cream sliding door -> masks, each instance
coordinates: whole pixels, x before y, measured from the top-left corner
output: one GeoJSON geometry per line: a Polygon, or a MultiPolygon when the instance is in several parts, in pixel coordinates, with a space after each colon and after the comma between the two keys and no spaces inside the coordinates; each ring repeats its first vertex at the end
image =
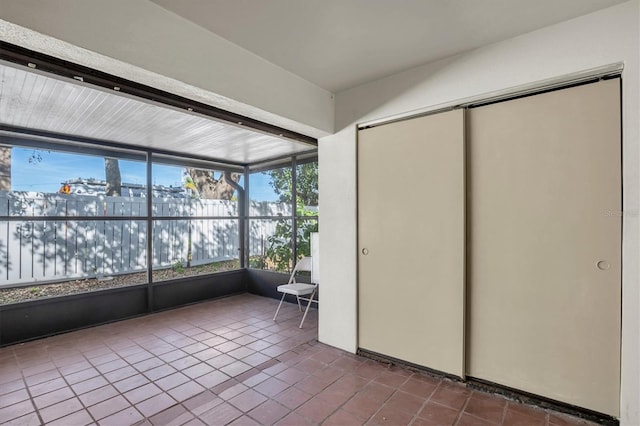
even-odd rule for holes
{"type": "Polygon", "coordinates": [[[619,415],[620,338],[621,322],[621,199],[620,103],[619,80],[613,79],[468,110],[469,188],[469,316],[468,375],[615,416],[619,415]]]}
{"type": "Polygon", "coordinates": [[[359,344],[360,348],[459,376],[463,376],[464,286],[464,122],[463,110],[448,112],[380,126],[359,131],[358,138],[359,276],[359,344]]]}

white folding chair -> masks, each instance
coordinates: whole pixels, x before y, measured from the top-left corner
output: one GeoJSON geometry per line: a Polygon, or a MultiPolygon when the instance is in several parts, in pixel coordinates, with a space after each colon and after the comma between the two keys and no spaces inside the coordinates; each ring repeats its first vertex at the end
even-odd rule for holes
{"type": "Polygon", "coordinates": [[[302,328],[303,324],[308,312],[310,306],[312,302],[318,303],[318,300],[312,300],[317,290],[317,283],[310,284],[306,283],[297,283],[295,277],[298,271],[312,271],[312,257],[304,257],[298,261],[294,268],[288,283],[277,286],[277,291],[283,293],[283,294],[273,319],[275,321],[286,295],[290,294],[295,296],[300,310],[302,312],[300,300],[308,301],[303,317],[298,328],[302,328]],[[300,297],[310,295],[310,297],[300,297]]]}

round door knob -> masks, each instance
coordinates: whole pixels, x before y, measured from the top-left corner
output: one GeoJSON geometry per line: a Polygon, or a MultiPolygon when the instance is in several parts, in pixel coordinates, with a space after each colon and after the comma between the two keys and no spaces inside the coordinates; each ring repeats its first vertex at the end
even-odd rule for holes
{"type": "Polygon", "coordinates": [[[367,248],[363,248],[362,250],[362,254],[365,255],[367,255],[369,252],[367,248]]]}
{"type": "Polygon", "coordinates": [[[611,266],[608,262],[604,260],[601,260],[597,262],[597,265],[598,269],[602,270],[606,270],[610,269],[610,265],[611,266]]]}

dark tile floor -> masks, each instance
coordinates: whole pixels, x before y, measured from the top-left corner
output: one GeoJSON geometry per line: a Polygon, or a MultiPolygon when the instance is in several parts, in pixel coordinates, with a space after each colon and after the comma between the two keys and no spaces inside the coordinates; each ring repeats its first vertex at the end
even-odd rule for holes
{"type": "Polygon", "coordinates": [[[302,330],[297,327],[301,316],[296,305],[285,305],[276,323],[271,320],[278,301],[247,294],[203,303],[143,317],[74,332],[0,349],[0,424],[31,425],[45,424],[70,426],[91,424],[110,425],[249,425],[268,424],[291,425],[358,425],[362,424],[411,425],[564,425],[587,424],[578,419],[516,403],[495,395],[469,390],[460,384],[376,362],[317,343],[317,311],[311,310],[302,330]]]}

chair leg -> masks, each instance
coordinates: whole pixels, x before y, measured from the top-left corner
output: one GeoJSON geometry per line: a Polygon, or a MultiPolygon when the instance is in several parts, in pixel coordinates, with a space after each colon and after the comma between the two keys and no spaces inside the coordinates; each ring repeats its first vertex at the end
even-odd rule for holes
{"type": "Polygon", "coordinates": [[[297,302],[299,307],[299,311],[302,312],[302,310],[300,302],[299,296],[296,296],[297,302]]]}
{"type": "Polygon", "coordinates": [[[316,289],[314,289],[311,295],[310,294],[309,300],[299,327],[301,329],[303,325],[305,319],[308,313],[309,308],[311,304],[316,291],[316,289]]]}
{"type": "Polygon", "coordinates": [[[286,293],[283,293],[283,295],[279,304],[276,312],[273,318],[273,321],[277,320],[276,319],[283,302],[284,299],[286,295],[286,293]]]}

